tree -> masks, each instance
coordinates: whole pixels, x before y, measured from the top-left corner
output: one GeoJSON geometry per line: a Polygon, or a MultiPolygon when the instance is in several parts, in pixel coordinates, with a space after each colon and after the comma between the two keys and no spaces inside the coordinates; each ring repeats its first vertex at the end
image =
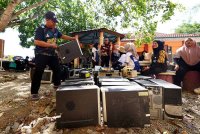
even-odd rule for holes
{"type": "MultiPolygon", "coordinates": [[[[19,22],[25,21],[22,19],[20,19],[20,15],[21,15],[27,12],[32,9],[42,5],[46,3],[49,0],[41,0],[43,1],[35,0],[28,1],[22,0],[4,0],[0,1],[0,31],[4,31],[6,27],[12,27],[17,25],[21,23],[19,22]]],[[[27,18],[31,16],[26,16],[28,17],[24,19],[29,19],[27,18]]]]}
{"type": "Polygon", "coordinates": [[[27,47],[31,46],[35,28],[42,23],[44,13],[48,10],[55,11],[60,21],[58,25],[61,31],[68,34],[69,32],[103,27],[109,28],[116,31],[116,25],[122,25],[123,28],[130,27],[135,31],[136,44],[146,43],[152,41],[157,26],[157,22],[161,21],[163,22],[167,20],[172,16],[177,5],[173,3],[169,0],[109,0],[47,0],[44,1],[40,0],[33,0],[29,1],[21,0],[3,0],[3,2],[0,2],[1,12],[3,11],[0,22],[0,28],[4,21],[2,21],[5,15],[6,10],[9,15],[7,22],[2,29],[5,29],[5,27],[15,27],[19,29],[20,35],[21,45],[27,47]],[[31,10],[24,10],[26,11],[20,13],[23,9],[28,9],[29,6],[31,10]],[[8,10],[10,6],[12,10],[8,10]],[[21,14],[16,14],[18,12],[21,14]]]}
{"type": "MultiPolygon", "coordinates": [[[[44,19],[43,19],[45,12],[49,9],[57,14],[58,22],[59,20],[58,26],[59,30],[64,34],[70,35],[69,34],[70,32],[84,30],[96,28],[105,27],[110,28],[106,25],[105,21],[104,23],[101,18],[96,21],[95,19],[96,13],[91,11],[86,4],[81,1],[83,0],[51,0],[43,6],[32,10],[30,14],[32,14],[33,17],[36,12],[37,18],[21,22],[20,26],[18,28],[20,34],[19,36],[21,41],[21,45],[25,47],[29,47],[29,46],[33,45],[33,37],[36,26],[37,27],[42,24],[44,19]]],[[[26,14],[23,15],[22,18],[26,18],[26,14]]],[[[59,44],[61,43],[59,40],[59,44]]]]}
{"type": "Polygon", "coordinates": [[[37,27],[43,23],[43,19],[45,12],[49,10],[54,11],[57,15],[59,19],[60,22],[59,22],[58,26],[63,33],[68,34],[69,34],[69,32],[89,29],[96,28],[104,27],[108,27],[100,18],[98,22],[95,19],[96,13],[90,11],[86,5],[80,0],[55,0],[47,1],[49,0],[44,1],[34,0],[29,1],[17,0],[8,1],[4,0],[6,1],[0,3],[0,6],[5,8],[1,8],[1,13],[2,13],[1,18],[5,18],[6,17],[2,17],[4,14],[8,15],[8,13],[5,13],[8,8],[13,4],[16,6],[12,6],[12,12],[9,12],[9,18],[17,18],[15,19],[7,19],[8,22],[6,26],[5,21],[0,21],[0,26],[3,30],[7,27],[12,27],[17,28],[20,34],[19,36],[21,43],[22,47],[29,47],[34,44],[33,43],[33,38],[34,32],[36,28],[37,27]],[[30,9],[32,10],[27,10],[30,9]]]}
{"type": "Polygon", "coordinates": [[[194,23],[192,24],[188,23],[184,23],[182,24],[177,28],[175,30],[176,33],[185,33],[189,34],[200,33],[200,23],[194,23]]]}
{"type": "Polygon", "coordinates": [[[99,13],[108,17],[106,22],[110,22],[112,24],[118,24],[122,25],[123,28],[130,27],[131,27],[133,32],[134,32],[136,40],[136,45],[140,45],[143,43],[148,43],[152,41],[155,35],[154,36],[157,27],[157,23],[160,22],[164,22],[170,19],[171,16],[174,15],[174,10],[179,7],[182,7],[179,5],[174,3],[169,0],[86,0],[92,3],[97,3],[94,5],[92,5],[94,11],[98,10],[99,13]],[[120,18],[120,20],[118,19],[116,18],[120,18]]]}

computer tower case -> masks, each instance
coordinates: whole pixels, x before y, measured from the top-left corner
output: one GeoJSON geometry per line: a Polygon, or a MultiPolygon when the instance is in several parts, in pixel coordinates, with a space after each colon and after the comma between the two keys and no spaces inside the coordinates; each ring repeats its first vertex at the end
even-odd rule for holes
{"type": "Polygon", "coordinates": [[[133,86],[109,86],[101,87],[102,96],[103,104],[103,111],[104,123],[109,127],[141,127],[150,126],[150,122],[149,103],[148,90],[142,87],[136,83],[135,83],[131,85],[133,86]]]}
{"type": "Polygon", "coordinates": [[[129,80],[125,78],[121,77],[99,77],[99,81],[102,82],[100,81],[109,82],[129,82],[129,80]]]}
{"type": "Polygon", "coordinates": [[[65,82],[72,82],[85,81],[93,81],[94,80],[93,77],[87,78],[82,78],[76,77],[78,78],[70,78],[64,81],[65,82]]]}
{"type": "MultiPolygon", "coordinates": [[[[43,73],[41,83],[51,83],[52,81],[53,74],[52,70],[47,70],[45,69],[43,73]]],[[[30,75],[31,81],[33,78],[33,76],[35,72],[35,68],[31,68],[30,71],[30,75]]]]}
{"type": "Polygon", "coordinates": [[[117,77],[122,76],[121,72],[118,70],[99,70],[98,72],[98,76],[101,77],[107,77],[105,76],[113,77],[117,77]]]}
{"type": "Polygon", "coordinates": [[[92,80],[85,80],[83,81],[78,81],[68,82],[66,81],[61,83],[61,86],[74,86],[87,85],[94,85],[94,81],[92,80]]]}
{"type": "Polygon", "coordinates": [[[102,82],[129,82],[129,80],[125,78],[119,77],[99,77],[98,80],[97,84],[98,82],[98,86],[101,86],[102,82]]]}
{"type": "Polygon", "coordinates": [[[77,41],[72,41],[68,43],[60,45],[57,50],[58,50],[58,55],[60,59],[63,64],[69,63],[76,58],[81,57],[83,54],[78,41],[76,40],[77,41]]]}
{"type": "Polygon", "coordinates": [[[79,78],[79,76],[80,72],[84,69],[76,68],[74,69],[69,70],[69,78],[79,78]]]}
{"type": "Polygon", "coordinates": [[[52,70],[44,70],[44,74],[43,72],[41,83],[51,83],[52,82],[52,78],[53,74],[52,70]]]}
{"type": "Polygon", "coordinates": [[[139,80],[145,80],[152,79],[152,77],[148,76],[138,75],[138,76],[130,78],[129,79],[130,81],[139,80]]]}
{"type": "Polygon", "coordinates": [[[123,82],[102,82],[100,83],[100,87],[105,86],[127,86],[130,85],[128,86],[133,85],[129,82],[125,82],[127,81],[123,82]]]}
{"type": "Polygon", "coordinates": [[[159,79],[151,79],[149,80],[163,87],[164,92],[163,97],[164,102],[163,100],[164,107],[164,116],[165,120],[167,118],[177,118],[182,119],[182,88],[166,81],[159,79]]]}
{"type": "Polygon", "coordinates": [[[163,106],[163,88],[160,86],[159,85],[147,80],[136,80],[134,81],[141,85],[145,87],[147,90],[148,88],[149,95],[149,99],[150,99],[149,103],[150,107],[150,115],[151,119],[163,119],[163,109],[164,111],[163,106]]]}
{"type": "Polygon", "coordinates": [[[71,86],[59,87],[57,91],[56,92],[56,111],[57,115],[61,115],[61,117],[56,120],[56,124],[57,128],[73,128],[87,126],[96,125],[100,124],[100,91],[98,86],[94,85],[88,85],[86,86],[71,86]]]}

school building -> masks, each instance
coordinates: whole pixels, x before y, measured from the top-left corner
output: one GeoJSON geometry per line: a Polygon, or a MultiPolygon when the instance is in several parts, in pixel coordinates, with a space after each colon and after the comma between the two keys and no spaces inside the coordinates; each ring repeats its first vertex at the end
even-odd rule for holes
{"type": "MultiPolygon", "coordinates": [[[[165,41],[165,48],[167,52],[172,54],[173,55],[176,51],[177,49],[183,45],[184,41],[186,38],[190,38],[194,39],[197,43],[199,46],[200,44],[200,34],[178,34],[176,33],[172,34],[156,33],[155,40],[161,40],[165,41]]],[[[137,52],[140,53],[144,51],[144,50],[148,52],[152,52],[152,45],[150,44],[143,44],[139,47],[137,47],[137,52]]],[[[120,46],[121,44],[122,46],[128,42],[134,42],[134,39],[123,39],[122,38],[120,46]]]]}

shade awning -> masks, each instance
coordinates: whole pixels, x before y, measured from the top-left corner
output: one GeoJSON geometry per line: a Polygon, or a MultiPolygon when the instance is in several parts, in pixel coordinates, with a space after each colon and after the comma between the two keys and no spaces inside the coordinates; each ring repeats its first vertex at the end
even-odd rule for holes
{"type": "Polygon", "coordinates": [[[114,31],[109,30],[105,28],[101,28],[99,29],[95,29],[83,31],[75,32],[71,33],[72,36],[78,35],[80,43],[85,44],[92,44],[97,43],[99,42],[100,32],[103,32],[104,34],[104,38],[109,38],[110,41],[115,42],[117,41],[117,37],[121,37],[119,38],[121,39],[125,37],[124,35],[114,31]]]}

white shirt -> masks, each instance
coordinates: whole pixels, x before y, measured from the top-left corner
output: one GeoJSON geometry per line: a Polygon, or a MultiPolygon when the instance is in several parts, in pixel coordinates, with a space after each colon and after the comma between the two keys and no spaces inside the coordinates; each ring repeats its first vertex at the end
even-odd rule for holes
{"type": "MultiPolygon", "coordinates": [[[[125,58],[124,67],[126,65],[133,68],[134,70],[135,66],[135,65],[133,61],[130,57],[132,54],[131,52],[127,52],[125,56],[125,58]]],[[[122,63],[122,65],[123,65],[123,64],[122,63]]]]}
{"type": "Polygon", "coordinates": [[[126,58],[126,54],[122,54],[119,59],[118,61],[123,64],[122,65],[124,64],[126,58]]]}
{"type": "Polygon", "coordinates": [[[93,57],[92,55],[92,60],[96,61],[96,52],[98,51],[94,46],[92,49],[93,57]]]}

